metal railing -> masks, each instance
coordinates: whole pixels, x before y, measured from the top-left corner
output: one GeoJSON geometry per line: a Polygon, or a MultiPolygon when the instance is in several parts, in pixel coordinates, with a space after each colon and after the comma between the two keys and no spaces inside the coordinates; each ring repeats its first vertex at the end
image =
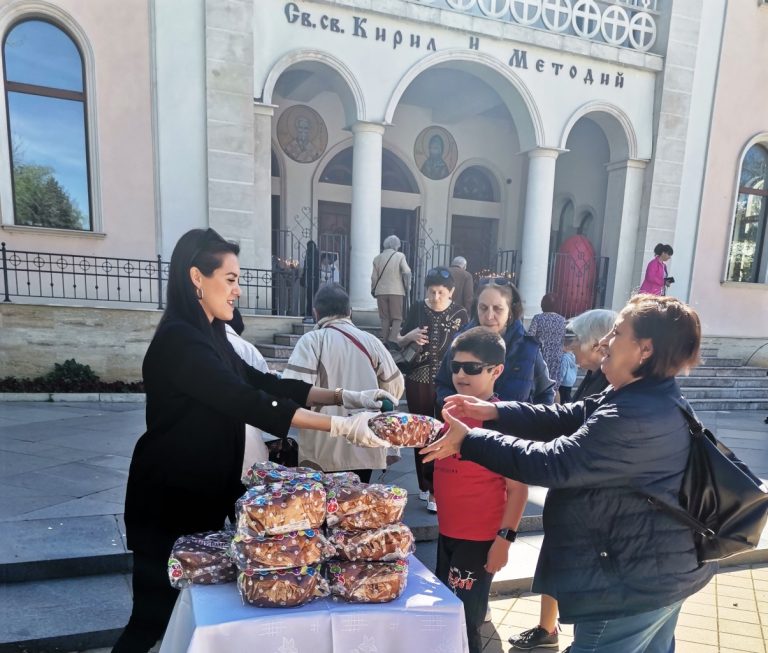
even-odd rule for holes
{"type": "MultiPolygon", "coordinates": [[[[12,298],[59,300],[97,305],[102,304],[135,304],[164,309],[169,264],[158,255],[155,259],[139,259],[28,251],[9,249],[2,243],[0,253],[2,268],[0,293],[4,302],[11,302],[12,298]]],[[[240,285],[242,294],[237,305],[241,311],[254,314],[302,315],[301,291],[298,265],[292,261],[281,264],[275,260],[273,269],[241,268],[240,285]]]]}

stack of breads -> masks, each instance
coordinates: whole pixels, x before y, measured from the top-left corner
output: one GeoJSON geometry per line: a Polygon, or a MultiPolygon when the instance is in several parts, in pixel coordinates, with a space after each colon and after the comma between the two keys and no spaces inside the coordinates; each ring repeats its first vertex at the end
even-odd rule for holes
{"type": "Polygon", "coordinates": [[[236,504],[236,521],[234,530],[185,536],[176,541],[169,564],[169,577],[174,587],[182,588],[192,584],[210,584],[236,581],[243,601],[259,607],[287,607],[301,605],[318,597],[332,595],[354,602],[384,602],[397,598],[403,591],[407,576],[407,557],[414,549],[413,537],[408,527],[400,522],[407,499],[406,491],[393,485],[363,484],[353,472],[326,473],[307,468],[287,468],[271,462],[253,464],[242,480],[248,489],[236,504]]]}

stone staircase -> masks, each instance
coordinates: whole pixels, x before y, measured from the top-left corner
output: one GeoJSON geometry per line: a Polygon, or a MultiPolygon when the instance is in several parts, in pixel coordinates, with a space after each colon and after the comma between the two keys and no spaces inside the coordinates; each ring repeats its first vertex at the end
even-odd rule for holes
{"type": "MultiPolygon", "coordinates": [[[[685,397],[697,411],[735,410],[768,410],[768,372],[765,368],[744,366],[742,359],[718,357],[718,349],[704,346],[701,352],[703,364],[691,372],[689,376],[681,376],[678,380],[685,397]]],[[[256,343],[271,369],[279,371],[283,370],[297,340],[315,326],[310,324],[293,324],[293,333],[279,333],[274,335],[272,343],[256,343]]],[[[368,328],[373,333],[378,333],[378,329],[368,328]]]]}

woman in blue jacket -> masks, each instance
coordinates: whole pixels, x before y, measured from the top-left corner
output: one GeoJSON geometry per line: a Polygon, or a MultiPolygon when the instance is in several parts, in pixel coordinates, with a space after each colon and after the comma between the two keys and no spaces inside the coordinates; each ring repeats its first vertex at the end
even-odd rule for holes
{"type": "Polygon", "coordinates": [[[700,343],[700,321],[695,311],[675,298],[638,294],[621,310],[612,330],[600,342],[603,352],[601,368],[611,385],[603,393],[569,405],[541,406],[515,402],[493,404],[458,395],[447,399],[443,415],[450,426],[448,434],[424,450],[427,461],[457,454],[515,480],[551,488],[544,507],[544,538],[532,589],[558,599],[562,622],[575,624],[571,653],[667,653],[674,650],[674,630],[683,600],[706,585],[715,571],[715,564],[699,564],[692,531],[650,504],[643,494],[655,496],[669,503],[676,503],[690,447],[689,427],[679,405],[684,403],[674,376],[698,364],[700,343]],[[460,421],[464,416],[483,421],[495,420],[500,430],[511,435],[477,429],[470,430],[460,421]]]}

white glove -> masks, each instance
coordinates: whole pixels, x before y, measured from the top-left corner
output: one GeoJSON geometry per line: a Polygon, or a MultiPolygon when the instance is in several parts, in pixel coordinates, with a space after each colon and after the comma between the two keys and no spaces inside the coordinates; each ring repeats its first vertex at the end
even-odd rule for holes
{"type": "Polygon", "coordinates": [[[388,442],[376,436],[368,426],[368,420],[380,414],[372,412],[362,412],[348,417],[340,416],[331,416],[330,437],[344,437],[351,443],[363,447],[382,447],[386,448],[390,446],[388,442]]]}
{"type": "Polygon", "coordinates": [[[342,390],[342,398],[343,406],[348,409],[360,409],[377,410],[381,408],[382,400],[386,399],[392,402],[395,407],[399,404],[399,400],[391,394],[381,389],[373,389],[369,390],[359,391],[342,390]]]}

